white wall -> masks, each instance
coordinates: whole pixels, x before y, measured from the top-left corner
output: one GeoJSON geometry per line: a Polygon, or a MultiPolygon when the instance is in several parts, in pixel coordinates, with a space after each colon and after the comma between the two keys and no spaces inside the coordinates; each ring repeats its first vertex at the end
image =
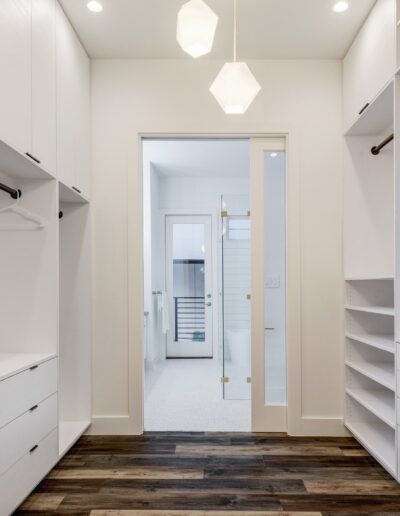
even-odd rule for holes
{"type": "Polygon", "coordinates": [[[139,133],[288,133],[293,152],[288,172],[298,170],[298,188],[289,195],[298,195],[300,204],[298,226],[301,254],[298,265],[301,282],[300,300],[301,358],[289,379],[289,389],[296,390],[301,399],[289,420],[293,432],[319,433],[321,428],[326,432],[337,433],[341,431],[342,405],[342,176],[341,62],[337,61],[254,61],[249,64],[264,89],[244,116],[226,116],[207,90],[223,63],[216,61],[199,60],[159,61],[99,60],[92,63],[93,128],[94,288],[94,432],[140,432],[141,400],[138,395],[142,379],[140,372],[133,377],[133,363],[141,360],[140,334],[143,316],[140,296],[142,280],[141,211],[141,186],[139,170],[139,133]]]}

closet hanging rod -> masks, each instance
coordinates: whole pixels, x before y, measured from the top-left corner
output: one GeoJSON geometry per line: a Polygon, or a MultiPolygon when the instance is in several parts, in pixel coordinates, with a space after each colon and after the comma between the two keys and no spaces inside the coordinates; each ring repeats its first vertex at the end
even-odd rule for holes
{"type": "Polygon", "coordinates": [[[21,190],[17,189],[14,189],[2,183],[0,183],[0,190],[1,190],[9,194],[13,199],[17,199],[21,197],[22,193],[21,190]]]}
{"type": "Polygon", "coordinates": [[[394,134],[392,134],[386,138],[378,145],[371,148],[371,153],[374,155],[379,155],[379,154],[383,147],[384,147],[394,139],[394,134]]]}

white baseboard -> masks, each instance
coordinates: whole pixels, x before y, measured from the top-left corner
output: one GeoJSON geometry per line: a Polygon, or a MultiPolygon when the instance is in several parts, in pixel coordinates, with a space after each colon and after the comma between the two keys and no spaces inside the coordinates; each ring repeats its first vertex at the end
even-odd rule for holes
{"type": "Polygon", "coordinates": [[[289,417],[288,434],[294,436],[302,436],[345,437],[351,435],[345,427],[343,418],[328,418],[306,417],[302,417],[294,421],[290,419],[290,415],[289,417]]]}
{"type": "Polygon", "coordinates": [[[115,416],[92,416],[92,425],[88,430],[87,435],[139,435],[142,433],[135,423],[133,418],[127,415],[119,415],[115,416]]]}

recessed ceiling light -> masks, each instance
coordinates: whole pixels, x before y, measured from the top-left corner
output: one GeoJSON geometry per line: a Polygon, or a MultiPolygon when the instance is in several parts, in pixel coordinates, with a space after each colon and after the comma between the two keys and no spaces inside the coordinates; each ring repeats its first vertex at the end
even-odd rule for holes
{"type": "Polygon", "coordinates": [[[98,13],[103,11],[103,7],[101,3],[99,1],[95,0],[92,0],[87,3],[87,7],[89,10],[93,12],[98,13]]]}
{"type": "Polygon", "coordinates": [[[349,8],[349,4],[348,1],[344,0],[340,0],[340,1],[335,2],[332,8],[334,12],[339,13],[345,12],[349,8]]]}
{"type": "Polygon", "coordinates": [[[271,158],[276,158],[278,154],[275,152],[271,152],[270,155],[271,158]]]}

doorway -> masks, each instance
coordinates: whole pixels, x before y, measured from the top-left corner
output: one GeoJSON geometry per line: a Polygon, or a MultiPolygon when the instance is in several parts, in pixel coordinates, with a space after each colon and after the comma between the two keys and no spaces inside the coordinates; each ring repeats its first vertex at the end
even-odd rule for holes
{"type": "Polygon", "coordinates": [[[144,430],[199,431],[249,431],[254,429],[286,431],[286,404],[285,235],[285,173],[284,144],[279,144],[280,156],[275,147],[276,141],[255,141],[249,138],[215,139],[143,139],[144,261],[144,369],[145,373],[144,430]],[[249,183],[256,185],[260,197],[256,211],[258,220],[254,222],[251,209],[254,197],[249,183]],[[270,253],[264,245],[268,240],[268,246],[279,247],[279,256],[270,253]],[[270,206],[264,210],[264,201],[268,197],[270,206]],[[273,166],[279,155],[280,166],[273,166]]]}
{"type": "Polygon", "coordinates": [[[170,330],[167,334],[166,358],[212,358],[213,354],[212,327],[213,322],[212,305],[213,292],[212,277],[212,227],[210,215],[167,215],[165,219],[166,225],[166,288],[170,330]]]}

